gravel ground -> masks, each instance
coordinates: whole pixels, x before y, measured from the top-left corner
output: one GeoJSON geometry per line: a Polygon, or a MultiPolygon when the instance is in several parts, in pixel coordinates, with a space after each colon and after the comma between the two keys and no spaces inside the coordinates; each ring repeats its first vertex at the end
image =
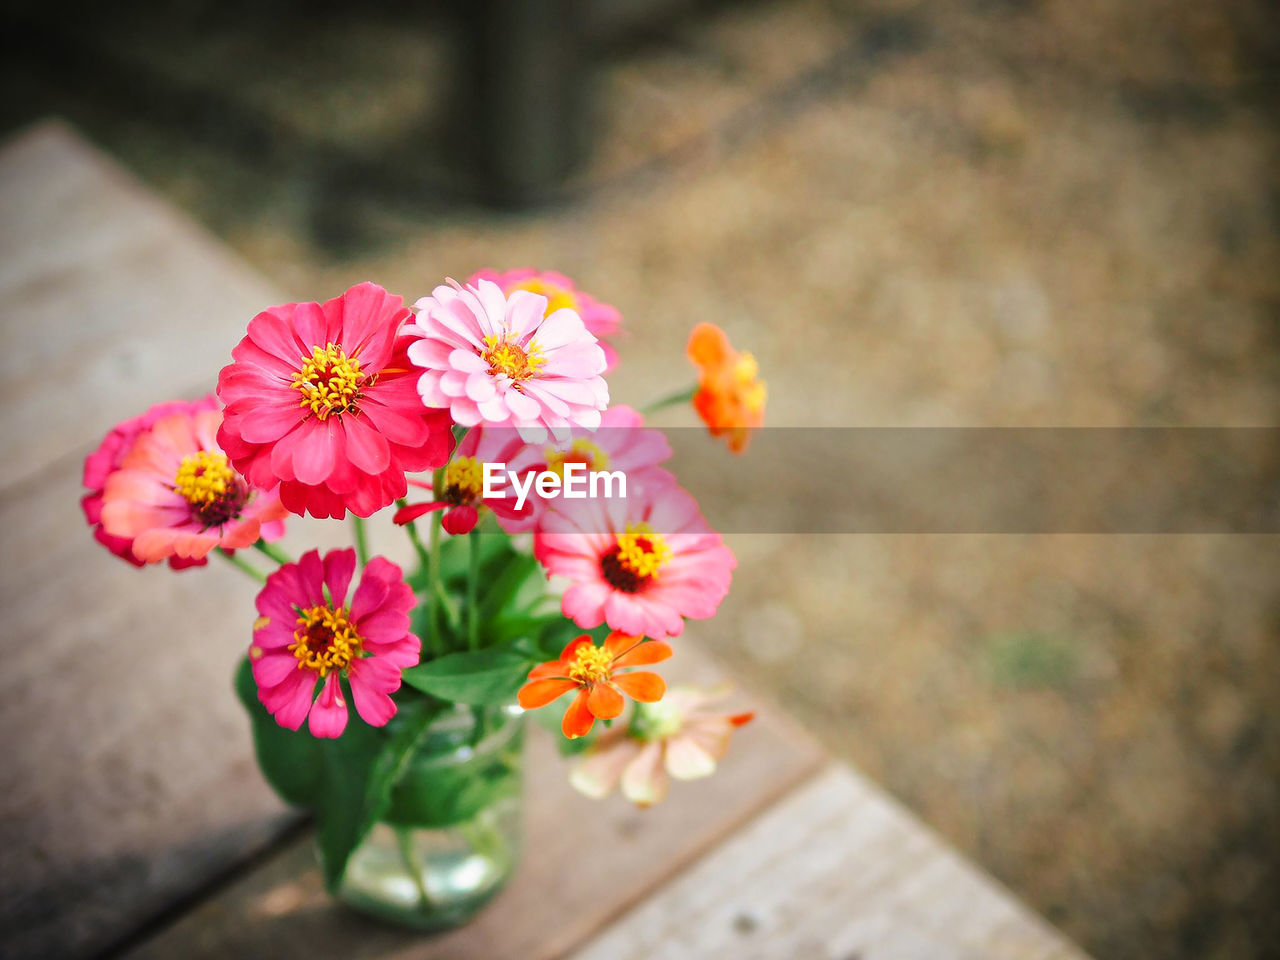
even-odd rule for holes
{"type": "MultiPolygon", "coordinates": [[[[632,335],[613,383],[615,398],[640,402],[683,385],[679,350],[693,322],[716,320],[757,353],[769,382],[773,425],[1273,426],[1278,396],[1277,18],[1258,3],[976,0],[946,4],[802,1],[719,6],[615,57],[596,80],[598,150],[572,186],[569,202],[518,215],[492,213],[451,199],[449,137],[421,135],[448,100],[436,82],[446,45],[426,26],[325,12],[299,40],[281,27],[272,40],[292,51],[286,68],[240,29],[215,23],[197,44],[163,43],[165,24],[112,21],[79,42],[186,90],[213,91],[229,115],[263,118],[267,139],[215,135],[226,118],[173,116],[119,96],[23,71],[10,79],[9,127],[46,111],[62,112],[300,299],[322,298],[366,277],[411,296],[483,264],[554,266],[623,310],[632,335]],[[350,174],[352,157],[388,156],[387,184],[350,174]]],[[[912,807],[918,814],[1098,957],[1229,958],[1276,955],[1280,851],[1280,538],[1272,536],[737,536],[742,567],[721,616],[689,633],[912,807]]]]}

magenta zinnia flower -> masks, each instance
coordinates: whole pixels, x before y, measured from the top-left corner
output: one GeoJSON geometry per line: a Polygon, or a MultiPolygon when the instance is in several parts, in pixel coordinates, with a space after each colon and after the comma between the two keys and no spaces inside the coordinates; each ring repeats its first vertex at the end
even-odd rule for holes
{"type": "Polygon", "coordinates": [[[291,512],[319,517],[368,516],[407,493],[405,473],[433,468],[446,462],[452,442],[447,413],[422,407],[406,352],[409,342],[404,328],[411,315],[400,299],[373,283],[362,283],[326,303],[294,303],[268,309],[250,321],[247,335],[233,351],[234,362],[221,370],[217,393],[226,405],[225,420],[218,439],[234,464],[255,485],[270,489],[278,484],[281,500],[291,512]]]}
{"type": "Polygon", "coordinates": [[[549,575],[566,576],[572,583],[562,597],[562,613],[584,629],[604,624],[621,633],[662,639],[682,633],[685,618],[702,619],[712,616],[728,590],[736,558],[701,516],[694,498],[672,481],[643,484],[625,498],[579,500],[571,511],[562,511],[557,504],[544,514],[534,540],[534,553],[549,575]]]}
{"type": "Polygon", "coordinates": [[[622,319],[620,312],[613,306],[598,301],[588,293],[577,288],[573,281],[559,273],[528,268],[521,268],[500,272],[488,269],[477,272],[466,282],[473,287],[482,279],[496,283],[508,296],[517,290],[525,290],[545,297],[548,301],[545,311],[548,316],[560,308],[568,308],[579,314],[587,330],[599,339],[606,358],[606,373],[617,365],[617,354],[613,347],[603,339],[618,333],[622,319]]]}
{"type": "Polygon", "coordinates": [[[297,731],[309,714],[309,731],[317,737],[336,738],[344,731],[349,715],[341,678],[346,678],[358,715],[371,726],[384,726],[398,710],[390,694],[400,687],[402,670],[418,663],[421,651],[420,639],[408,631],[415,598],[397,565],[380,556],[368,561],[349,607],[346,600],[356,563],[354,549],[331,550],[322,561],[317,549],[304,554],[297,563],[284,564],[270,576],[255,602],[260,615],[248,653],[260,700],[281,726],[297,731]],[[322,687],[313,702],[317,680],[322,687]]]}
{"type": "Polygon", "coordinates": [[[444,284],[415,304],[417,341],[408,348],[409,359],[423,370],[417,387],[426,406],[448,408],[457,423],[470,427],[484,422],[499,424],[510,422],[528,441],[541,442],[549,431],[558,439],[567,438],[573,425],[595,430],[608,403],[608,388],[602,376],[606,363],[603,351],[575,311],[561,308],[546,316],[547,298],[519,289],[508,298],[496,284],[482,279],[475,288],[444,284]]]}
{"type": "MultiPolygon", "coordinates": [[[[94,537],[113,554],[136,566],[143,566],[145,562],[134,555],[131,537],[114,536],[104,530],[101,523],[103,495],[108,477],[120,467],[140,434],[150,429],[159,419],[175,413],[196,413],[201,411],[218,409],[217,398],[211,395],[195,402],[179,401],[164,402],[151,407],[141,415],[118,424],[103,439],[98,448],[84,459],[83,484],[89,491],[81,501],[87,521],[94,530],[94,537]]],[[[174,555],[169,558],[169,565],[175,569],[206,565],[207,559],[185,559],[174,555]]]]}
{"type": "Polygon", "coordinates": [[[150,427],[138,433],[118,469],[107,475],[101,501],[101,523],[105,534],[128,541],[134,557],[147,564],[175,557],[188,562],[202,560],[215,547],[237,549],[252,546],[260,537],[271,541],[283,535],[286,512],[275,492],[254,489],[230,465],[215,439],[223,415],[218,409],[202,409],[203,404],[194,404],[156,420],[150,427]]]}

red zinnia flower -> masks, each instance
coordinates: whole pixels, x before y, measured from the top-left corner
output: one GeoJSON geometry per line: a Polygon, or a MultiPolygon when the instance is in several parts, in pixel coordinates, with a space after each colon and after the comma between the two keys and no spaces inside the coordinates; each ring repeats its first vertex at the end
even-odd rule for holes
{"type": "Polygon", "coordinates": [[[340,518],[348,511],[366,517],[407,493],[405,473],[438,467],[446,461],[453,441],[447,411],[424,408],[416,389],[416,376],[405,354],[410,340],[401,331],[411,316],[400,298],[367,281],[324,303],[296,303],[273,307],[255,316],[219,378],[218,395],[227,407],[218,442],[253,485],[269,489],[279,484],[280,500],[293,513],[340,518]]]}
{"type": "Polygon", "coordinates": [[[518,511],[505,475],[498,486],[499,497],[484,498],[484,463],[511,464],[527,447],[514,428],[477,426],[471,428],[459,443],[445,471],[442,488],[436,492],[428,482],[409,480],[410,484],[432,491],[433,497],[431,501],[405,506],[396,512],[392,521],[403,526],[432,511],[442,511],[441,522],[443,530],[452,535],[463,535],[474,529],[480,517],[480,509],[487,507],[504,521],[527,520],[533,516],[533,506],[527,502],[518,511]]]}

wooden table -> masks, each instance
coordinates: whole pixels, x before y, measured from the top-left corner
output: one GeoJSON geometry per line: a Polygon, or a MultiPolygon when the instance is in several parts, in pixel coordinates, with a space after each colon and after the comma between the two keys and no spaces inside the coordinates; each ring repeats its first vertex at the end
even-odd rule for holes
{"type": "MultiPolygon", "coordinates": [[[[181,573],[131,569],[92,544],[79,512],[81,461],[110,425],[160,400],[206,392],[253,312],[285,298],[201,230],[153,196],[63,126],[49,122],[0,148],[0,302],[4,303],[3,450],[0,466],[0,535],[3,539],[4,670],[0,672],[0,726],[7,738],[0,774],[0,953],[7,957],[520,958],[694,958],[1081,957],[1080,952],[848,767],[832,761],[775,706],[758,700],[759,721],[743,731],[717,777],[678,788],[668,803],[641,813],[617,798],[594,804],[571,791],[549,736],[534,736],[529,749],[528,850],[510,888],[470,927],[432,938],[384,928],[330,904],[322,890],[307,829],[262,783],[229,678],[250,632],[252,584],[217,566],[181,573]]],[[[718,669],[684,645],[674,663],[686,675],[719,676],[718,669]]],[[[294,523],[291,547],[308,542],[316,528],[294,523]]]]}

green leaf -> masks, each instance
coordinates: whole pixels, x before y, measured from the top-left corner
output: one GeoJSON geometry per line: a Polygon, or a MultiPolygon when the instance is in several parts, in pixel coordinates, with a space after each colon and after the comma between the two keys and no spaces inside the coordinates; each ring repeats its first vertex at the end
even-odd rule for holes
{"type": "Polygon", "coordinates": [[[423,699],[402,708],[395,721],[386,728],[371,728],[353,712],[342,736],[320,742],[323,758],[323,789],[316,803],[317,839],[326,886],[332,891],[338,887],[352,852],[387,811],[393,789],[404,773],[415,750],[441,706],[423,699]]]}
{"type": "Polygon", "coordinates": [[[280,726],[259,701],[248,656],[241,659],[235,678],[235,686],[238,697],[250,716],[257,759],[265,780],[285,802],[295,806],[312,807],[322,786],[323,762],[319,742],[305,730],[293,731],[280,726]]]}
{"type": "Polygon", "coordinates": [[[480,611],[482,618],[487,620],[493,618],[509,607],[510,602],[521,589],[530,577],[540,572],[540,564],[532,555],[522,554],[514,554],[495,578],[485,583],[483,597],[480,602],[480,611]]]}
{"type": "Polygon", "coordinates": [[[403,671],[403,681],[425,693],[443,700],[477,706],[496,706],[512,701],[534,663],[528,656],[509,648],[498,647],[478,651],[453,653],[403,671]]]}
{"type": "Polygon", "coordinates": [[[449,755],[412,762],[393,793],[391,804],[385,816],[387,822],[397,826],[441,828],[468,821],[479,812],[504,796],[513,795],[520,790],[520,751],[522,738],[517,736],[485,764],[474,760],[461,764],[452,761],[449,755]]]}
{"type": "MultiPolygon", "coordinates": [[[[548,629],[563,618],[558,613],[552,616],[504,616],[487,622],[483,628],[483,638],[487,645],[494,646],[522,639],[527,639],[534,642],[548,629]]],[[[536,650],[541,655],[541,647],[536,650]]]]}
{"type": "MultiPolygon", "coordinates": [[[[465,588],[465,583],[469,574],[470,556],[467,536],[455,536],[444,539],[440,547],[441,578],[448,588],[461,594],[465,588]]],[[[487,583],[497,577],[511,557],[516,555],[508,535],[494,533],[484,533],[479,536],[478,548],[480,552],[481,582],[487,583]]]]}

